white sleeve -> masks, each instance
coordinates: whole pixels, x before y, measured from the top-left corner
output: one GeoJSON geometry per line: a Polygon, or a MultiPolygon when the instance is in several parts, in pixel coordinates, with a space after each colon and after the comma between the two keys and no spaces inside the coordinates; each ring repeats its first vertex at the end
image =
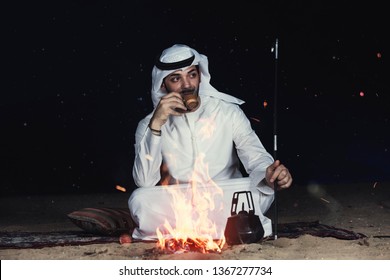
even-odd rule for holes
{"type": "Polygon", "coordinates": [[[162,158],[161,147],[162,147],[161,136],[157,136],[152,134],[148,126],[151,116],[149,116],[144,119],[140,121],[137,127],[135,138],[135,156],[133,168],[133,176],[135,184],[139,187],[152,187],[156,185],[159,181],[161,176],[160,171],[160,167],[162,162],[162,158]]]}
{"type": "Polygon", "coordinates": [[[259,189],[263,194],[273,194],[273,189],[264,184],[262,181],[265,177],[266,168],[274,162],[273,156],[267,152],[256,133],[252,128],[249,120],[244,113],[241,108],[237,106],[233,116],[234,116],[233,127],[233,139],[239,157],[246,171],[251,179],[251,184],[259,189]]]}

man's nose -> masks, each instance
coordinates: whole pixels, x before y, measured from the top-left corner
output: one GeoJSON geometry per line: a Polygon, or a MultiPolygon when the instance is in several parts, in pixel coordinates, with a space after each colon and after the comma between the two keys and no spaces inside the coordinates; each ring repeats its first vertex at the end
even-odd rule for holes
{"type": "Polygon", "coordinates": [[[182,88],[186,88],[191,87],[191,82],[189,78],[185,78],[181,81],[183,81],[182,86],[182,88]]]}

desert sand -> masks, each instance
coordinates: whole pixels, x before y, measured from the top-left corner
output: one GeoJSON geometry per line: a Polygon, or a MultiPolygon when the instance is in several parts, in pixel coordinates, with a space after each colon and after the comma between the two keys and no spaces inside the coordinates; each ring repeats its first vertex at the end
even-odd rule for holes
{"type": "MultiPolygon", "coordinates": [[[[242,244],[231,246],[225,245],[220,253],[212,253],[204,254],[197,252],[190,252],[178,254],[172,254],[157,252],[155,242],[134,242],[125,246],[117,242],[102,244],[47,247],[39,249],[0,249],[0,260],[7,260],[121,260],[140,259],[144,260],[161,259],[206,259],[237,260],[252,259],[275,260],[390,260],[390,182],[368,182],[356,184],[334,184],[330,185],[312,184],[303,186],[294,184],[290,189],[279,192],[277,197],[278,223],[319,221],[320,223],[353,231],[364,234],[368,237],[357,240],[344,240],[331,237],[318,237],[306,234],[296,238],[289,238],[265,239],[258,243],[242,244]]],[[[4,196],[0,198],[0,221],[1,231],[48,231],[81,230],[68,219],[66,213],[85,207],[126,207],[129,193],[117,192],[90,194],[35,195],[4,196]]],[[[272,219],[275,213],[272,206],[267,216],[272,219]]]]}

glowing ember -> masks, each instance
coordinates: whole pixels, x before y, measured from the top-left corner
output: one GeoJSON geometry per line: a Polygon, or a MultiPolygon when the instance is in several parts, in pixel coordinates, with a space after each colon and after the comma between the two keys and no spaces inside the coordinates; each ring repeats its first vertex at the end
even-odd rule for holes
{"type": "Polygon", "coordinates": [[[210,178],[208,172],[208,166],[203,162],[205,154],[201,154],[197,159],[195,163],[195,167],[191,177],[190,182],[185,190],[167,186],[167,190],[172,196],[172,207],[174,211],[175,219],[175,228],[166,220],[162,228],[157,228],[156,231],[158,239],[157,247],[165,252],[174,253],[193,251],[204,253],[217,252],[221,252],[221,249],[225,243],[225,239],[223,231],[218,234],[216,224],[209,218],[209,214],[216,209],[220,209],[223,205],[216,205],[214,197],[223,195],[222,189],[214,182],[210,178]],[[220,236],[216,240],[212,236],[220,236]]]}
{"type": "Polygon", "coordinates": [[[126,188],[123,187],[119,185],[115,185],[117,186],[115,188],[120,191],[125,192],[126,192],[126,188]]]}
{"type": "Polygon", "coordinates": [[[194,240],[190,239],[184,240],[169,239],[165,241],[164,248],[160,247],[158,248],[163,249],[164,249],[164,252],[167,252],[176,254],[190,252],[212,253],[221,253],[221,249],[218,245],[217,247],[216,245],[214,249],[206,249],[207,245],[204,240],[198,239],[199,240],[194,240]]]}

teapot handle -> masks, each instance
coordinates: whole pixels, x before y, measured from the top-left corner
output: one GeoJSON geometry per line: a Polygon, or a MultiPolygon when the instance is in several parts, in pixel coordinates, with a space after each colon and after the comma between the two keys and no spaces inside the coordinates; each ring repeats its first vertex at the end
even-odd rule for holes
{"type": "Polygon", "coordinates": [[[241,194],[246,194],[248,207],[249,209],[249,214],[254,214],[255,210],[254,208],[253,197],[251,191],[240,191],[238,192],[234,192],[232,199],[231,211],[231,215],[236,215],[237,213],[237,208],[239,196],[241,194]]]}

